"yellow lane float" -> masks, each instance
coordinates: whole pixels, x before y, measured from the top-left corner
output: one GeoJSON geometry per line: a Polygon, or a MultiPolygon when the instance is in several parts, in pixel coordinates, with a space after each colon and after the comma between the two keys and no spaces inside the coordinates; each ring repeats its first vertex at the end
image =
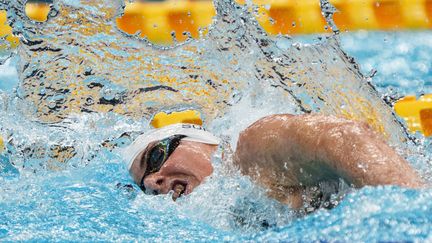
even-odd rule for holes
{"type": "MultiPolygon", "coordinates": [[[[214,7],[212,1],[190,1],[168,0],[159,2],[147,1],[138,1],[130,3],[127,1],[124,15],[117,19],[118,26],[127,33],[134,34],[140,32],[142,37],[146,36],[150,41],[163,44],[172,43],[172,36],[170,32],[174,31],[177,40],[182,41],[188,37],[182,34],[188,32],[195,38],[199,36],[199,29],[204,29],[210,25],[215,14],[214,7]]],[[[432,0],[329,0],[339,10],[334,16],[335,21],[341,30],[358,30],[362,29],[371,30],[432,29],[432,0]]],[[[256,16],[259,22],[269,34],[309,34],[329,31],[323,18],[318,0],[252,0],[259,8],[256,16]]],[[[46,20],[49,9],[49,4],[35,1],[26,4],[26,14],[33,20],[42,22],[46,20]]],[[[236,0],[242,4],[246,0],[236,0]]],[[[0,16],[5,14],[0,12],[0,16]]]]}
{"type": "Polygon", "coordinates": [[[421,97],[417,100],[415,96],[407,96],[397,102],[394,107],[396,113],[406,121],[408,127],[411,132],[422,132],[426,136],[432,136],[432,94],[428,94],[421,97]]]}
{"type": "MultiPolygon", "coordinates": [[[[140,31],[142,36],[146,36],[151,41],[158,43],[172,43],[171,33],[174,29],[178,41],[187,38],[181,33],[190,32],[193,37],[198,37],[198,29],[208,26],[215,14],[214,7],[212,1],[186,1],[168,0],[161,2],[141,2],[127,3],[124,16],[117,19],[118,26],[127,33],[134,34],[140,31]]],[[[341,30],[358,30],[362,29],[373,30],[425,29],[432,29],[432,0],[331,0],[330,2],[339,10],[334,16],[335,21],[341,30]]],[[[326,23],[321,13],[321,9],[318,0],[299,0],[295,1],[283,0],[254,0],[253,2],[259,7],[256,17],[268,34],[309,34],[330,31],[325,27],[326,23]]],[[[244,3],[244,0],[236,0],[240,3],[244,3]]]]}
{"type": "Polygon", "coordinates": [[[155,43],[165,44],[169,44],[173,41],[171,33],[174,31],[177,40],[182,41],[188,37],[182,33],[188,33],[195,38],[199,37],[199,29],[204,29],[212,23],[212,19],[215,15],[215,11],[211,2],[203,1],[189,2],[191,1],[165,1],[163,2],[139,2],[127,3],[124,15],[116,20],[119,28],[130,34],[135,34],[140,32],[141,37],[146,37],[151,41],[155,43]]]}

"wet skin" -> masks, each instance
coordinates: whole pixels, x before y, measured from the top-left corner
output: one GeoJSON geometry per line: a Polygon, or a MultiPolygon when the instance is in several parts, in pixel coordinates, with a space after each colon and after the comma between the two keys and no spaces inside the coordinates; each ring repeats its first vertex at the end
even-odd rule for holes
{"type": "MultiPolygon", "coordinates": [[[[251,177],[254,181],[268,189],[269,196],[298,209],[303,205],[302,198],[302,187],[314,186],[323,181],[336,181],[342,178],[354,187],[361,187],[367,185],[395,185],[412,188],[418,188],[424,185],[421,179],[407,161],[400,156],[388,145],[380,135],[372,130],[368,125],[339,117],[318,115],[295,115],[284,114],[265,117],[256,122],[243,131],[240,135],[234,160],[243,174],[251,177]]],[[[190,193],[212,173],[211,157],[217,146],[182,140],[178,146],[158,172],[149,175],[143,180],[147,192],[164,194],[173,190],[176,198],[182,194],[186,195],[190,193]]],[[[145,159],[147,149],[133,162],[130,172],[135,182],[139,184],[146,168],[145,159]]],[[[152,147],[151,143],[148,148],[152,147]]]]}
{"type": "Polygon", "coordinates": [[[350,185],[358,188],[368,185],[372,186],[383,185],[394,185],[411,188],[422,188],[425,184],[409,163],[385,142],[384,138],[365,123],[358,122],[339,117],[314,114],[304,115],[296,115],[283,114],[264,117],[251,125],[240,134],[235,159],[242,173],[249,176],[261,185],[267,188],[270,196],[297,209],[303,205],[302,196],[304,188],[316,186],[320,182],[338,182],[340,178],[344,180],[350,185]]]}

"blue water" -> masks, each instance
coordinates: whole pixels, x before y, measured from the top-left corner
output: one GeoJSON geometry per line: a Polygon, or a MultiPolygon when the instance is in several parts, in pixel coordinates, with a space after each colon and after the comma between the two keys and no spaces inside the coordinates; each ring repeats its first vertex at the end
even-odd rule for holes
{"type": "Polygon", "coordinates": [[[361,65],[362,71],[367,74],[375,68],[378,72],[373,82],[381,91],[388,90],[392,85],[400,95],[419,95],[427,93],[432,93],[432,56],[429,54],[432,46],[432,32],[427,32],[360,32],[353,34],[344,35],[342,39],[343,49],[356,58],[361,65]]]}
{"type": "MultiPolygon", "coordinates": [[[[0,131],[3,137],[12,138],[8,143],[7,152],[0,156],[0,240],[5,241],[217,241],[364,241],[432,241],[432,189],[411,190],[394,187],[368,187],[352,192],[333,210],[321,210],[303,218],[295,218],[288,206],[280,204],[265,196],[265,192],[218,157],[214,158],[215,173],[192,194],[173,203],[169,195],[150,196],[126,186],[132,182],[116,150],[99,144],[110,136],[115,137],[123,131],[147,129],[145,121],[132,121],[117,114],[81,113],[49,127],[27,115],[35,113],[15,88],[18,84],[17,59],[13,58],[0,67],[0,98],[1,124],[0,131]],[[65,164],[51,161],[57,144],[75,146],[72,158],[65,164]]],[[[342,49],[357,60],[363,73],[368,74],[374,68],[378,72],[371,81],[378,89],[382,97],[399,97],[410,94],[432,93],[432,32],[359,32],[341,35],[342,49]]],[[[419,151],[409,156],[410,161],[427,180],[431,178],[430,142],[418,136],[420,145],[413,149],[419,151]]],[[[240,127],[267,113],[282,112],[279,99],[263,99],[253,101],[265,107],[245,116],[240,127]]],[[[227,117],[215,121],[213,127],[220,128],[220,123],[230,124],[229,119],[242,116],[247,108],[243,103],[246,98],[233,106],[227,117]]],[[[232,136],[234,143],[238,128],[220,134],[232,136]]],[[[298,38],[303,42],[318,42],[311,36],[298,38]]],[[[250,70],[246,59],[243,67],[239,65],[239,70],[250,70]]],[[[120,146],[127,141],[115,138],[114,143],[120,146]]],[[[206,60],[206,55],[200,62],[212,67],[206,60]]],[[[74,50],[66,48],[72,57],[74,50]]],[[[257,49],[250,45],[251,53],[257,49]]],[[[220,60],[214,66],[224,64],[220,60]]],[[[251,32],[253,38],[257,33],[251,32]]],[[[135,44],[131,41],[127,46],[135,44]]]]}

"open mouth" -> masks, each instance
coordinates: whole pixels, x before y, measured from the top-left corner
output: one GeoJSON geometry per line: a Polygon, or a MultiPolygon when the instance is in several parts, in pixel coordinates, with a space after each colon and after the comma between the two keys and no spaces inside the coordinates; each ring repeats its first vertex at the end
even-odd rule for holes
{"type": "Polygon", "coordinates": [[[172,196],[173,201],[175,201],[185,193],[187,184],[182,182],[174,182],[173,185],[172,189],[174,192],[172,196]]]}

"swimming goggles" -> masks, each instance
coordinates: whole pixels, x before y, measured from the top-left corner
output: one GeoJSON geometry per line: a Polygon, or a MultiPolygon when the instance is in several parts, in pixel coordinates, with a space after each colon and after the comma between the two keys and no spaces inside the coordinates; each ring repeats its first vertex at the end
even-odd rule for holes
{"type": "Polygon", "coordinates": [[[151,174],[159,171],[164,164],[168,159],[169,157],[179,145],[181,140],[187,136],[183,135],[174,135],[167,138],[161,140],[155,144],[147,151],[143,157],[143,161],[140,163],[146,163],[146,168],[144,173],[139,184],[141,189],[146,193],[146,189],[144,185],[144,178],[151,174]]]}

